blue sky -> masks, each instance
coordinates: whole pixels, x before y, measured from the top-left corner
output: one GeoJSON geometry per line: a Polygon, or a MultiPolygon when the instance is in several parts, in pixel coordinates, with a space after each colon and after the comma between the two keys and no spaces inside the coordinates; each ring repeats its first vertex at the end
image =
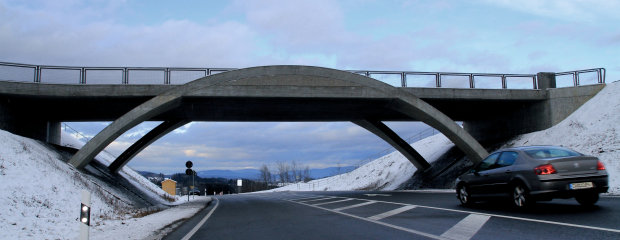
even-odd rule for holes
{"type": "MultiPolygon", "coordinates": [[[[333,1],[136,1],[132,0],[90,1],[67,0],[47,1],[0,0],[0,61],[51,65],[106,66],[226,67],[239,68],[263,65],[286,64],[312,65],[341,69],[515,73],[555,72],[602,67],[607,68],[607,82],[620,80],[620,1],[523,0],[418,1],[351,0],[333,1]]],[[[194,123],[161,139],[128,164],[136,169],[167,172],[181,170],[184,160],[194,160],[196,168],[202,169],[258,167],[262,164],[293,160],[316,167],[354,164],[388,147],[381,140],[351,123],[194,123]]],[[[148,123],[137,127],[108,147],[110,151],[119,153],[154,124],[148,123]]],[[[415,123],[389,123],[405,139],[425,127],[415,123]]],[[[104,123],[73,123],[75,128],[91,136],[104,127],[104,123]]]]}

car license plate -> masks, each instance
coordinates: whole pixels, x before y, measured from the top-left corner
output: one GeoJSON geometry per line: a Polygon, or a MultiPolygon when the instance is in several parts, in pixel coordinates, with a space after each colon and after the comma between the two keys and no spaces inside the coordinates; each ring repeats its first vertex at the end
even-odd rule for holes
{"type": "Polygon", "coordinates": [[[570,189],[574,190],[581,189],[593,188],[593,183],[591,182],[582,182],[580,183],[573,183],[569,185],[570,189]]]}

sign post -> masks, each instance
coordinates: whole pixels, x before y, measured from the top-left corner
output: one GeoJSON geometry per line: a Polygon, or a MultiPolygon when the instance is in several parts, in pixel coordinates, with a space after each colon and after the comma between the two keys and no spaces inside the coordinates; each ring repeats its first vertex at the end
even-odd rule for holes
{"type": "Polygon", "coordinates": [[[238,193],[241,193],[242,181],[242,179],[238,179],[237,182],[238,189],[238,193]]]}
{"type": "Polygon", "coordinates": [[[90,192],[83,190],[81,192],[81,197],[80,218],[79,217],[80,225],[80,235],[79,239],[82,240],[88,240],[89,238],[90,215],[91,203],[91,196],[90,192]]]}
{"type": "MultiPolygon", "coordinates": [[[[187,161],[185,165],[186,165],[187,169],[186,170],[186,175],[192,175],[192,181],[193,179],[193,175],[195,175],[195,172],[190,168],[194,165],[193,164],[191,161],[187,161]]],[[[188,193],[188,203],[189,201],[189,195],[191,195],[194,187],[193,182],[192,185],[188,193]]]]}

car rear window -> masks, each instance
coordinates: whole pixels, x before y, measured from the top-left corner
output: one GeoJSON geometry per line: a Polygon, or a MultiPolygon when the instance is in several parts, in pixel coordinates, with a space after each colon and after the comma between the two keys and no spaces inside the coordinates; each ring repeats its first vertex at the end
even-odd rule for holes
{"type": "Polygon", "coordinates": [[[581,156],[581,154],[567,149],[555,148],[539,148],[541,149],[537,149],[525,150],[524,152],[531,157],[537,159],[544,159],[559,158],[566,157],[581,156]]]}

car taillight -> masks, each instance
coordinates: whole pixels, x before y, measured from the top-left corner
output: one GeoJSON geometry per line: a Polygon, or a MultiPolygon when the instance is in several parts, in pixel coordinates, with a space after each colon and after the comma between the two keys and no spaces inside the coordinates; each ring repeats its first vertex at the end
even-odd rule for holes
{"type": "Polygon", "coordinates": [[[535,168],[534,171],[536,175],[542,175],[553,174],[557,173],[556,169],[550,164],[544,164],[546,165],[542,165],[535,168]]]}
{"type": "Polygon", "coordinates": [[[597,170],[606,170],[606,169],[602,162],[599,160],[597,164],[597,170]]]}

